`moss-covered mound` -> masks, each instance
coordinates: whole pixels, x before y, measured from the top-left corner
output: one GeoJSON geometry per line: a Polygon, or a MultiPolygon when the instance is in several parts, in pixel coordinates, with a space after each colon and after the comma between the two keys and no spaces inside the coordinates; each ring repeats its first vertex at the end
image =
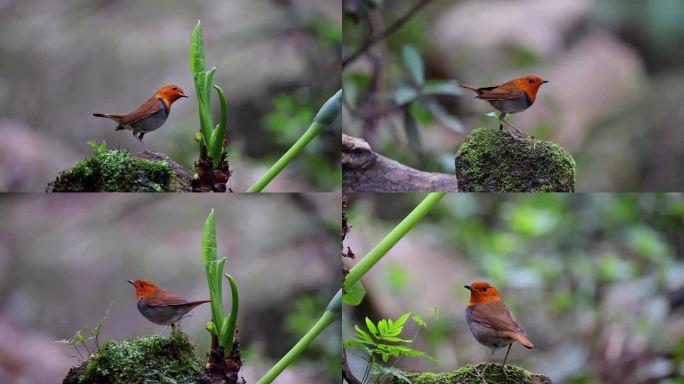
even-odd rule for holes
{"type": "MultiPolygon", "coordinates": [[[[420,373],[407,373],[407,377],[410,379],[412,384],[451,384],[455,383],[464,384],[480,384],[484,383],[491,384],[552,384],[552,381],[546,376],[539,374],[535,374],[518,367],[510,365],[506,365],[505,370],[505,375],[503,370],[500,366],[489,363],[483,363],[476,365],[467,365],[457,370],[453,371],[437,373],[428,372],[420,373]]],[[[406,382],[398,378],[396,378],[388,384],[402,384],[406,382]]]]}
{"type": "Polygon", "coordinates": [[[148,153],[135,157],[125,150],[100,150],[96,149],[94,155],[77,163],[73,168],[64,171],[52,182],[48,186],[48,191],[53,192],[187,192],[191,191],[190,179],[180,166],[164,155],[153,153],[148,153]],[[154,156],[151,160],[141,156],[149,157],[154,156]]]}
{"type": "Polygon", "coordinates": [[[470,133],[456,154],[456,174],[461,192],[573,192],[575,187],[575,161],[569,153],[554,143],[523,137],[515,136],[509,132],[483,128],[478,128],[470,133]]]}
{"type": "Polygon", "coordinates": [[[108,342],[100,346],[96,354],[78,366],[72,368],[64,380],[63,384],[93,383],[91,384],[108,383],[135,384],[152,383],[187,384],[210,383],[209,379],[203,375],[204,363],[195,356],[195,349],[186,335],[179,331],[173,331],[169,339],[158,336],[144,337],[130,341],[108,342]]]}

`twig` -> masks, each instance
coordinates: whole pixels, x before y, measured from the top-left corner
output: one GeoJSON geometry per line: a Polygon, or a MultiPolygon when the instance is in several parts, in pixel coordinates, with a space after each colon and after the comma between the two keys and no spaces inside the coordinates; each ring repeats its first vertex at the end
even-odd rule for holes
{"type": "Polygon", "coordinates": [[[359,49],[342,60],[342,67],[343,69],[349,64],[354,61],[372,47],[373,45],[386,38],[400,28],[422,8],[433,0],[421,0],[413,6],[405,15],[399,18],[387,28],[369,38],[359,49]]]}

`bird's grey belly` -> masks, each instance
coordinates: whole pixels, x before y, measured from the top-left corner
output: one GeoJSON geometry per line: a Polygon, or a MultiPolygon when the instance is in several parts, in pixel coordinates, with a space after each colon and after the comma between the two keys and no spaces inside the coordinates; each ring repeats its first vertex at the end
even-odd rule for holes
{"type": "Polygon", "coordinates": [[[500,332],[476,322],[472,321],[469,324],[471,332],[474,336],[478,342],[490,348],[501,348],[507,346],[513,342],[513,340],[505,337],[501,336],[500,332]]]}
{"type": "Polygon", "coordinates": [[[142,119],[130,124],[131,128],[134,132],[150,132],[155,130],[165,123],[169,113],[166,113],[165,109],[161,109],[153,114],[152,114],[146,118],[142,119]]]}
{"type": "Polygon", "coordinates": [[[498,110],[505,113],[515,113],[520,112],[530,107],[531,105],[530,101],[526,93],[523,92],[519,98],[512,100],[491,100],[489,101],[492,106],[498,110]]]}
{"type": "Polygon", "coordinates": [[[192,308],[191,307],[185,308],[179,308],[179,306],[150,306],[146,305],[144,299],[140,299],[137,304],[139,311],[149,320],[154,323],[162,325],[169,325],[175,323],[192,308]]]}

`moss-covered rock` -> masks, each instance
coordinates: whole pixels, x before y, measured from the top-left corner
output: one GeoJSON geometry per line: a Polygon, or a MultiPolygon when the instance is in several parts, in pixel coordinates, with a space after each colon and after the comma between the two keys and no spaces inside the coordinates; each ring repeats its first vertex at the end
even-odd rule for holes
{"type": "MultiPolygon", "coordinates": [[[[477,365],[467,365],[457,370],[438,373],[427,372],[419,373],[407,373],[407,377],[410,379],[412,384],[452,384],[454,383],[465,384],[552,384],[552,381],[544,375],[532,373],[522,368],[510,365],[506,365],[505,370],[505,375],[503,370],[500,366],[489,363],[482,363],[477,365]]],[[[398,378],[396,378],[388,384],[402,384],[406,382],[398,378]]]]}
{"type": "Polygon", "coordinates": [[[460,147],[456,155],[456,174],[461,192],[573,192],[575,187],[575,161],[569,153],[556,144],[531,138],[515,136],[510,132],[483,128],[478,128],[471,132],[460,147]]]}
{"type": "Polygon", "coordinates": [[[94,155],[77,163],[74,167],[64,171],[52,182],[48,186],[48,191],[53,192],[191,192],[191,180],[179,165],[165,155],[148,152],[134,156],[125,150],[108,150],[104,147],[95,149],[94,155]]]}
{"type": "Polygon", "coordinates": [[[143,337],[131,341],[109,342],[102,344],[96,354],[81,364],[71,369],[62,383],[67,384],[79,384],[120,383],[134,384],[153,383],[184,384],[211,383],[203,373],[205,363],[195,356],[195,347],[184,333],[174,330],[168,339],[159,336],[143,337]]]}

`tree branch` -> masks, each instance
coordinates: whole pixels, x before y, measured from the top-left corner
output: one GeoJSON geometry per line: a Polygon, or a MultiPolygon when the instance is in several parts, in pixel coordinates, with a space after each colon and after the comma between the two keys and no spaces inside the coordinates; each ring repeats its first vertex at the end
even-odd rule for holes
{"type": "Polygon", "coordinates": [[[424,172],[409,167],[374,152],[368,143],[362,139],[342,134],[342,141],[343,193],[367,192],[458,192],[458,183],[456,177],[448,174],[424,172]]]}
{"type": "Polygon", "coordinates": [[[374,45],[380,41],[386,38],[404,25],[412,17],[425,6],[433,0],[420,0],[404,15],[391,24],[391,25],[384,30],[370,37],[359,49],[342,60],[342,67],[343,69],[349,64],[357,59],[367,51],[374,45]]]}

